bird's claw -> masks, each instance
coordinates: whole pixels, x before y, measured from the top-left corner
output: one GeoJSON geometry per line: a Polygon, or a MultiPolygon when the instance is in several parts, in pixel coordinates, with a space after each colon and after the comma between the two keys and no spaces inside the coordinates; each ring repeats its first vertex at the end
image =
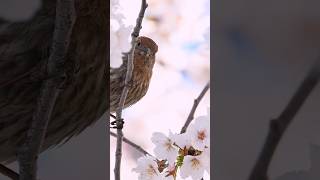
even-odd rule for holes
{"type": "Polygon", "coordinates": [[[110,117],[111,117],[116,120],[116,116],[110,113],[110,117]]]}
{"type": "Polygon", "coordinates": [[[115,120],[110,123],[112,126],[109,127],[111,128],[118,129],[122,129],[124,124],[124,120],[122,119],[118,119],[120,120],[115,120]]]}

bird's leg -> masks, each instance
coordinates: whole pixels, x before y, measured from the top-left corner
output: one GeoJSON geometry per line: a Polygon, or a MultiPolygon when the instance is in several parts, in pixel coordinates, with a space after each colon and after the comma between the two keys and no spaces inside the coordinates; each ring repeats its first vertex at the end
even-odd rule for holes
{"type": "Polygon", "coordinates": [[[116,116],[110,113],[110,117],[111,117],[115,120],[110,123],[112,126],[109,127],[111,128],[122,129],[123,127],[124,122],[123,119],[120,119],[119,122],[121,124],[117,125],[117,121],[118,123],[116,116]]]}
{"type": "Polygon", "coordinates": [[[111,128],[118,129],[122,129],[124,124],[124,120],[122,118],[118,120],[115,120],[110,123],[112,126],[109,127],[111,128]]]}

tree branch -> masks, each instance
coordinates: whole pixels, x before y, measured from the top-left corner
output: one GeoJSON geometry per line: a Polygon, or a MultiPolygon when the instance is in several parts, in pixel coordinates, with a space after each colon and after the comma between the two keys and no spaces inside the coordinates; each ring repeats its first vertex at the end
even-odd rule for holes
{"type": "MultiPolygon", "coordinates": [[[[194,101],[194,103],[191,110],[185,123],[180,132],[180,134],[185,133],[188,127],[194,118],[194,115],[197,108],[200,102],[210,87],[210,80],[203,89],[199,95],[194,101]]],[[[204,178],[201,178],[201,180],[204,180],[204,178]]]]}
{"type": "Polygon", "coordinates": [[[180,134],[185,133],[189,125],[194,118],[194,114],[198,106],[198,105],[204,96],[205,94],[208,90],[210,86],[210,82],[208,82],[199,95],[194,101],[193,107],[192,108],[185,123],[180,132],[180,134]]]}
{"type": "Polygon", "coordinates": [[[3,174],[3,175],[8,177],[13,180],[19,180],[19,174],[7,167],[1,164],[0,165],[0,173],[3,174]]]}
{"type": "Polygon", "coordinates": [[[140,31],[142,27],[142,25],[141,27],[142,21],[144,17],[145,11],[148,6],[147,2],[145,1],[147,0],[142,0],[141,6],[140,9],[139,15],[136,21],[136,25],[132,34],[131,33],[132,38],[132,42],[136,41],[135,40],[135,37],[136,39],[139,35],[140,31]]]}
{"type": "Polygon", "coordinates": [[[68,49],[72,28],[76,18],[73,0],[57,0],[56,7],[56,13],[55,26],[50,56],[47,63],[47,74],[53,77],[43,82],[41,88],[35,111],[32,120],[30,128],[27,133],[27,136],[23,145],[18,151],[19,168],[20,174],[20,180],[36,180],[37,162],[37,157],[44,139],[48,123],[50,119],[52,111],[61,88],[61,86],[64,82],[65,74],[63,66],[68,49]]]}
{"type": "Polygon", "coordinates": [[[131,79],[133,68],[133,56],[136,44],[134,43],[132,51],[128,54],[129,58],[128,59],[126,76],[125,81],[125,85],[122,91],[121,97],[120,100],[119,105],[116,112],[116,118],[117,134],[117,138],[116,153],[115,154],[116,158],[114,172],[115,176],[115,180],[120,180],[120,169],[121,165],[122,147],[123,134],[122,130],[123,126],[122,112],[127,95],[129,90],[128,85],[131,79]]]}
{"type": "MultiPolygon", "coordinates": [[[[140,146],[130,140],[125,137],[123,137],[123,142],[124,142],[136,149],[138,151],[145,155],[146,155],[153,156],[145,150],[140,146]]],[[[117,136],[117,134],[113,132],[110,131],[110,135],[116,138],[117,136]]]]}
{"type": "Polygon", "coordinates": [[[253,169],[249,177],[249,180],[268,180],[267,172],[274,153],[280,141],[282,136],[285,132],[287,128],[292,121],[294,117],[302,106],[305,101],[317,84],[319,80],[320,74],[320,60],[319,59],[315,65],[312,68],[303,81],[284,110],[281,114],[277,119],[271,120],[268,134],[264,145],[262,151],[261,151],[253,169]]]}
{"type": "Polygon", "coordinates": [[[132,72],[134,67],[133,63],[134,53],[136,45],[136,39],[139,35],[143,18],[144,17],[144,13],[147,6],[146,0],[142,0],[141,8],[139,13],[139,17],[137,18],[136,25],[132,34],[132,39],[131,43],[132,45],[129,55],[128,53],[127,73],[126,71],[125,85],[122,91],[121,97],[119,103],[116,113],[117,136],[117,143],[115,157],[116,157],[115,166],[114,170],[115,180],[120,180],[120,169],[121,165],[122,147],[123,134],[122,130],[123,126],[122,111],[129,90],[128,85],[130,81],[132,76],[132,72]]]}

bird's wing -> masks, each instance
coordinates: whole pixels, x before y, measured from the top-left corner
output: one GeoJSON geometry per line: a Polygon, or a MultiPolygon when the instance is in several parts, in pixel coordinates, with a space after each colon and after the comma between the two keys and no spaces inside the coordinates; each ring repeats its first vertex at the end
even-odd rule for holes
{"type": "Polygon", "coordinates": [[[0,89],[8,85],[16,82],[22,79],[27,78],[37,71],[43,62],[48,58],[51,39],[53,28],[48,20],[39,19],[31,22],[12,23],[12,24],[6,26],[6,28],[0,31],[0,89]]]}
{"type": "Polygon", "coordinates": [[[31,78],[31,75],[36,71],[37,67],[37,62],[30,59],[38,59],[39,61],[39,56],[36,55],[38,54],[32,51],[28,51],[22,54],[13,54],[9,56],[6,58],[1,57],[0,66],[0,74],[1,72],[0,81],[0,88],[4,88],[11,84],[16,83],[16,82],[25,78],[31,78]]]}
{"type": "MultiPolygon", "coordinates": [[[[0,88],[3,88],[24,78],[30,75],[34,70],[38,63],[40,59],[39,54],[36,49],[31,49],[26,47],[25,42],[21,42],[21,40],[14,39],[9,42],[5,40],[1,42],[8,42],[6,43],[0,43],[0,74],[1,72],[0,81],[0,88]]],[[[0,35],[0,42],[4,37],[0,35]]]]}

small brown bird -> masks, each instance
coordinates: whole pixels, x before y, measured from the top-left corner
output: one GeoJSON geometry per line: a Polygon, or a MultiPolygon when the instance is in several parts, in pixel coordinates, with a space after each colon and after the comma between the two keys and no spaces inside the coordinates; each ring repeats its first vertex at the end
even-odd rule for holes
{"type": "MultiPolygon", "coordinates": [[[[129,89],[127,97],[125,103],[124,107],[130,106],[139,101],[147,92],[152,74],[152,70],[155,62],[155,55],[158,50],[157,44],[151,39],[147,37],[142,36],[137,38],[137,43],[136,48],[134,52],[134,57],[133,61],[134,67],[133,69],[131,82],[129,84],[129,89]]],[[[115,112],[118,106],[124,84],[126,74],[127,70],[127,52],[123,58],[123,64],[118,68],[111,68],[110,71],[110,112],[115,112]]]]}
{"type": "MultiPolygon", "coordinates": [[[[98,120],[107,110],[109,105],[108,60],[107,50],[109,46],[108,38],[109,32],[107,8],[110,4],[105,0],[75,0],[75,6],[77,17],[72,31],[70,43],[64,67],[70,84],[61,90],[53,110],[41,151],[43,151],[50,147],[64,142],[72,137],[81,133],[84,129],[98,120]]],[[[0,162],[9,161],[16,159],[17,150],[24,141],[31,123],[33,113],[35,110],[42,82],[48,77],[42,73],[49,56],[55,24],[55,1],[49,0],[43,0],[41,9],[37,12],[33,18],[25,22],[8,23],[4,22],[0,23],[0,141],[0,162]]]]}

